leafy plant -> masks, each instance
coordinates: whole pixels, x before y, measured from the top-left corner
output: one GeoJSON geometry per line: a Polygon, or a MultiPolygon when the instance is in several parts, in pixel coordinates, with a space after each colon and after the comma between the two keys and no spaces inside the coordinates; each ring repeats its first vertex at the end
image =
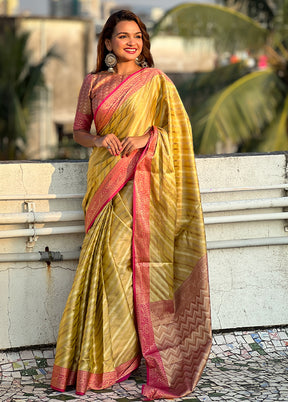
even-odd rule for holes
{"type": "Polygon", "coordinates": [[[27,45],[29,37],[29,33],[18,33],[12,28],[6,25],[0,37],[0,158],[11,160],[19,158],[25,158],[24,149],[28,127],[30,121],[32,109],[38,97],[39,92],[39,88],[45,88],[43,68],[49,59],[56,56],[52,48],[37,64],[31,64],[31,57],[27,49],[27,45]]]}
{"type": "MultiPolygon", "coordinates": [[[[215,47],[219,53],[225,51],[235,52],[237,50],[247,49],[255,51],[260,50],[267,54],[270,68],[256,71],[249,69],[242,63],[218,68],[208,73],[195,74],[192,78],[178,88],[189,113],[193,127],[195,146],[195,151],[203,154],[221,152],[226,144],[232,145],[231,149],[245,152],[256,151],[271,151],[288,150],[288,75],[287,22],[288,0],[277,2],[280,7],[277,14],[269,26],[275,27],[273,32],[264,28],[247,16],[227,7],[220,6],[202,5],[190,3],[176,7],[169,11],[155,27],[154,34],[160,35],[166,33],[178,35],[190,39],[197,35],[209,38],[213,36],[215,43],[215,47]]],[[[246,0],[236,0],[232,3],[250,3],[246,0]]]]}

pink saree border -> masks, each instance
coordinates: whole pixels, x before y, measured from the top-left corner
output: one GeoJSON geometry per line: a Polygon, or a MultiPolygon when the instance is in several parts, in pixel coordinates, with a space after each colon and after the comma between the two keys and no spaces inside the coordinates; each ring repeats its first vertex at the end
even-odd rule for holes
{"type": "Polygon", "coordinates": [[[127,157],[121,158],[115,166],[111,170],[107,175],[93,196],[90,202],[86,212],[85,219],[85,228],[86,234],[93,224],[95,220],[99,214],[107,204],[124,186],[129,180],[133,177],[135,168],[143,150],[138,150],[127,157]]]}
{"type": "Polygon", "coordinates": [[[109,122],[113,115],[122,104],[140,89],[155,76],[161,74],[160,70],[152,68],[144,68],[138,71],[137,71],[129,76],[124,80],[115,88],[109,93],[96,109],[94,115],[94,121],[97,132],[99,134],[109,122]],[[103,116],[97,118],[96,121],[96,116],[100,111],[103,106],[109,99],[110,101],[109,108],[103,112],[103,116]],[[129,81],[133,79],[133,84],[129,81]]]}
{"type": "Polygon", "coordinates": [[[134,308],[135,308],[138,331],[143,357],[145,358],[147,371],[147,385],[143,385],[142,392],[145,396],[145,388],[150,388],[150,383],[152,383],[154,388],[158,386],[169,394],[169,384],[158,348],[157,348],[154,336],[150,307],[150,285],[149,270],[150,266],[149,262],[150,234],[149,220],[151,168],[152,160],[157,144],[157,128],[153,126],[153,136],[151,136],[150,146],[144,159],[139,161],[137,167],[134,180],[133,201],[133,227],[132,248],[133,270],[134,308]]]}
{"type": "Polygon", "coordinates": [[[98,374],[80,370],[76,372],[69,369],[54,365],[51,384],[51,388],[59,392],[65,392],[67,386],[74,386],[76,383],[76,395],[84,395],[88,389],[101,390],[109,387],[117,382],[123,381],[123,379],[128,378],[132,371],[134,371],[140,364],[141,360],[141,356],[139,355],[134,358],[116,367],[114,371],[105,373],[100,373],[98,374]]]}
{"type": "Polygon", "coordinates": [[[174,300],[164,300],[152,303],[150,301],[150,226],[150,195],[152,159],[156,148],[158,130],[153,126],[153,133],[148,151],[143,159],[138,162],[134,178],[133,201],[133,225],[132,248],[134,304],[138,332],[142,353],[146,361],[147,375],[147,383],[142,386],[142,394],[149,400],[168,398],[178,398],[192,392],[198,381],[208,358],[211,344],[209,291],[207,265],[207,256],[202,257],[194,268],[191,274],[174,296],[174,300]],[[180,360],[178,354],[178,349],[173,347],[176,336],[181,349],[180,360]],[[159,353],[171,349],[171,356],[159,353]],[[193,343],[186,349],[185,340],[193,343]],[[176,370],[175,375],[171,372],[172,366],[176,370]],[[186,301],[182,304],[183,296],[186,301]],[[183,338],[183,331],[186,332],[183,338]]]}
{"type": "Polygon", "coordinates": [[[144,157],[149,149],[151,141],[151,134],[153,134],[153,127],[145,133],[150,133],[150,137],[145,148],[135,151],[127,157],[120,158],[116,165],[109,172],[93,196],[86,211],[85,220],[85,231],[88,232],[99,214],[107,204],[124,186],[127,182],[133,178],[138,164],[144,157]]]}
{"type": "Polygon", "coordinates": [[[95,111],[94,114],[94,121],[96,117],[96,115],[98,111],[101,107],[116,91],[131,78],[136,74],[141,72],[143,70],[138,70],[129,76],[124,80],[110,93],[106,96],[98,106],[95,111]]]}
{"type": "Polygon", "coordinates": [[[198,261],[191,273],[188,277],[174,294],[174,300],[161,300],[150,304],[151,312],[151,319],[154,326],[154,336],[157,344],[161,344],[161,350],[165,351],[163,360],[169,381],[170,388],[168,390],[158,386],[158,383],[144,385],[143,394],[150,400],[166,398],[177,398],[182,397],[192,392],[197,384],[201,376],[210,352],[212,341],[209,288],[209,283],[207,265],[207,254],[205,254],[198,261]],[[173,318],[169,314],[173,313],[173,318]]]}

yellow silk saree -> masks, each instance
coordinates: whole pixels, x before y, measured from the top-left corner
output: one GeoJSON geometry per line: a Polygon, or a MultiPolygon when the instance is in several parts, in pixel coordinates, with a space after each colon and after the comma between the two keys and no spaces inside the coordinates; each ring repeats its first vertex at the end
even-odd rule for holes
{"type": "MultiPolygon", "coordinates": [[[[95,148],[90,158],[87,179],[87,192],[83,201],[86,233],[76,274],[60,325],[51,385],[53,389],[64,391],[68,385],[76,385],[76,393],[82,395],[89,389],[103,389],[127,378],[144,357],[147,369],[147,384],[143,385],[142,393],[147,399],[176,398],[185,395],[194,389],[206,364],[211,345],[210,306],[205,235],[194,156],[190,123],[174,85],[165,74],[155,68],[146,68],[119,81],[119,76],[104,72],[88,76],[87,92],[92,104],[91,108],[98,136],[113,133],[121,140],[128,136],[139,136],[149,132],[150,138],[145,148],[133,152],[129,157],[113,156],[104,148],[95,148]],[[101,101],[93,102],[97,94],[102,94],[101,101]]],[[[80,119],[85,126],[87,120],[84,113],[80,119]]],[[[78,105],[82,102],[83,92],[78,105]]]]}

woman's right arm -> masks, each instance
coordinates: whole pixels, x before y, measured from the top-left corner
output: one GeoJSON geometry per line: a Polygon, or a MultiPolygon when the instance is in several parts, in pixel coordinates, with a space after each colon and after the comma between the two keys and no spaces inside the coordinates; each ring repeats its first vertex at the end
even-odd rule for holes
{"type": "Polygon", "coordinates": [[[73,137],[74,141],[81,145],[85,147],[93,147],[97,146],[96,144],[98,136],[93,135],[89,132],[84,130],[78,129],[80,130],[74,130],[73,133],[73,137]]]}
{"type": "Polygon", "coordinates": [[[85,78],[82,84],[79,94],[77,108],[73,128],[73,137],[76,142],[85,147],[104,147],[109,151],[111,155],[119,155],[122,149],[121,143],[117,137],[113,134],[109,134],[105,136],[92,135],[90,132],[91,125],[93,121],[93,113],[91,100],[90,95],[91,85],[93,78],[93,74],[88,74],[85,78]]]}
{"type": "Polygon", "coordinates": [[[107,149],[112,155],[119,155],[122,149],[121,143],[117,137],[113,134],[108,134],[104,136],[92,135],[89,131],[83,130],[73,130],[73,137],[76,142],[85,147],[103,147],[107,149]]]}

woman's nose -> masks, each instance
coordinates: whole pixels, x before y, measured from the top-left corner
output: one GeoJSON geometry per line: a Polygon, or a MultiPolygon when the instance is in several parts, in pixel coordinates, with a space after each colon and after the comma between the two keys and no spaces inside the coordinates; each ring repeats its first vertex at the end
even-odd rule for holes
{"type": "Polygon", "coordinates": [[[129,37],[128,40],[128,44],[134,44],[135,42],[135,41],[133,37],[129,37]]]}

